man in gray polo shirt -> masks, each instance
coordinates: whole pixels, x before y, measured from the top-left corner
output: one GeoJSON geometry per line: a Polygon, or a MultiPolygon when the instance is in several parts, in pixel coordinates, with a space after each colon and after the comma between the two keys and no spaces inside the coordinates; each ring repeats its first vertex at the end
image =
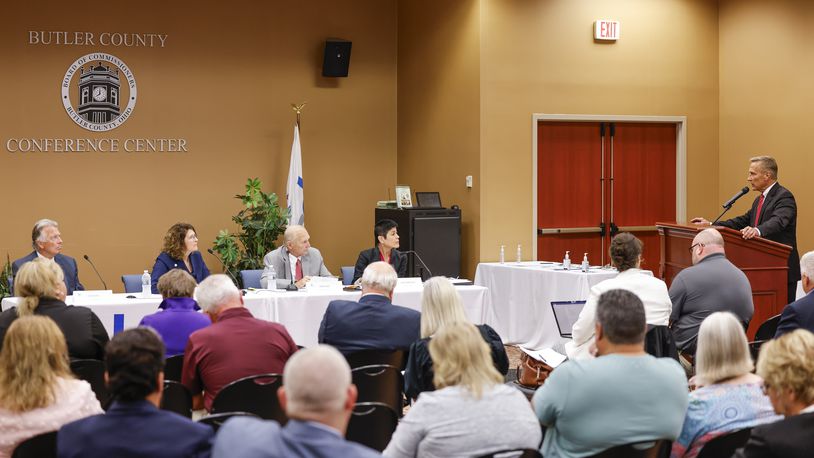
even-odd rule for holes
{"type": "Polygon", "coordinates": [[[693,266],[683,269],[674,279],[669,290],[673,306],[670,321],[678,349],[684,353],[694,355],[699,326],[706,317],[713,312],[722,311],[732,312],[745,324],[750,321],[754,312],[751,287],[744,273],[729,261],[725,255],[723,238],[716,229],[709,228],[702,231],[696,235],[690,248],[693,266]]]}

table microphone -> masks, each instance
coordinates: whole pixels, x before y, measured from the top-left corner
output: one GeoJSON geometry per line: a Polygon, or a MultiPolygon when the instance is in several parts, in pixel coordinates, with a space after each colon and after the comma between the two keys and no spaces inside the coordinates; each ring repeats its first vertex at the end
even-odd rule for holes
{"type": "Polygon", "coordinates": [[[236,286],[240,284],[239,283],[236,278],[231,272],[229,269],[220,257],[211,249],[207,249],[207,252],[214,257],[220,262],[223,267],[224,270],[228,276],[232,279],[236,286]]]}
{"type": "Polygon", "coordinates": [[[289,285],[286,286],[285,290],[291,292],[297,291],[300,289],[296,285],[294,281],[294,277],[291,271],[290,259],[288,253],[287,248],[284,253],[282,253],[285,263],[288,264],[288,275],[291,275],[290,281],[289,285]]]}
{"type": "Polygon", "coordinates": [[[431,271],[428,267],[423,261],[420,256],[416,251],[410,250],[409,251],[405,251],[401,253],[409,254],[413,254],[420,263],[425,270],[429,273],[429,277],[433,276],[431,271]]]}
{"type": "Polygon", "coordinates": [[[103,285],[105,290],[107,290],[108,289],[106,284],[102,277],[91,260],[87,254],[86,253],[83,257],[92,267],[100,281],[101,281],[103,285]]]}

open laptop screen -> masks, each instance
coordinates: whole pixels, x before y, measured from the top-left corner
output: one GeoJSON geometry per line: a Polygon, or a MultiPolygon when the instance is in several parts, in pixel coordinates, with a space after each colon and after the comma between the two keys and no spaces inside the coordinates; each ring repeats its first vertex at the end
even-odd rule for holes
{"type": "Polygon", "coordinates": [[[571,338],[573,325],[577,321],[586,301],[552,301],[551,304],[552,310],[561,336],[564,337],[571,338]]]}

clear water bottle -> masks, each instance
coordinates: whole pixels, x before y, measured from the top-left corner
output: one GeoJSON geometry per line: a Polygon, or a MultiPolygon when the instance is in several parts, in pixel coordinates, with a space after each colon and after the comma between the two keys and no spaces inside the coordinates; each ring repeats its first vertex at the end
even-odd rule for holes
{"type": "Polygon", "coordinates": [[[144,270],[141,281],[142,285],[142,297],[150,297],[151,293],[151,277],[148,271],[144,270]]]}
{"type": "Polygon", "coordinates": [[[521,263],[522,261],[522,249],[521,244],[518,244],[517,247],[516,257],[516,261],[517,263],[521,263]]]}
{"type": "Polygon", "coordinates": [[[499,259],[499,261],[502,265],[505,261],[505,245],[501,245],[500,248],[499,259]]]}
{"type": "Polygon", "coordinates": [[[273,265],[271,265],[268,277],[267,276],[268,280],[267,289],[276,289],[276,276],[277,276],[275,268],[273,265]]]}
{"type": "Polygon", "coordinates": [[[570,270],[571,262],[569,254],[570,254],[570,251],[566,251],[565,254],[562,264],[563,264],[563,269],[566,270],[570,270]]]}

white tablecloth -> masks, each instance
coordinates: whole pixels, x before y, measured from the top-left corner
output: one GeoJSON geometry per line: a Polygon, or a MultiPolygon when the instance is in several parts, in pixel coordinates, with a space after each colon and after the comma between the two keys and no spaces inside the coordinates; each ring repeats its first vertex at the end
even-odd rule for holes
{"type": "Polygon", "coordinates": [[[552,301],[586,300],[591,287],[596,284],[617,274],[615,270],[608,270],[593,268],[587,273],[576,270],[557,270],[552,263],[529,262],[513,263],[482,263],[478,265],[474,284],[488,288],[490,299],[487,304],[484,321],[495,329],[506,344],[519,344],[532,349],[548,348],[565,341],[560,336],[550,305],[552,301]]]}
{"type": "MultiPolygon", "coordinates": [[[[250,291],[244,298],[245,305],[256,318],[282,323],[297,344],[309,347],[317,344],[317,334],[321,320],[329,302],[334,299],[357,300],[361,296],[361,292],[348,292],[341,290],[323,290],[310,292],[250,291]]],[[[90,297],[69,296],[66,300],[67,304],[87,306],[99,317],[111,337],[116,331],[137,326],[143,317],[156,312],[162,298],[157,294],[149,298],[127,298],[128,294],[113,294],[104,296],[90,297]]],[[[486,288],[477,286],[458,286],[457,288],[462,297],[467,317],[474,323],[479,324],[484,322],[486,306],[489,300],[486,288]]],[[[393,303],[420,311],[421,285],[398,286],[394,293],[393,303]]],[[[16,305],[19,298],[5,298],[2,302],[2,310],[16,305]]]]}

